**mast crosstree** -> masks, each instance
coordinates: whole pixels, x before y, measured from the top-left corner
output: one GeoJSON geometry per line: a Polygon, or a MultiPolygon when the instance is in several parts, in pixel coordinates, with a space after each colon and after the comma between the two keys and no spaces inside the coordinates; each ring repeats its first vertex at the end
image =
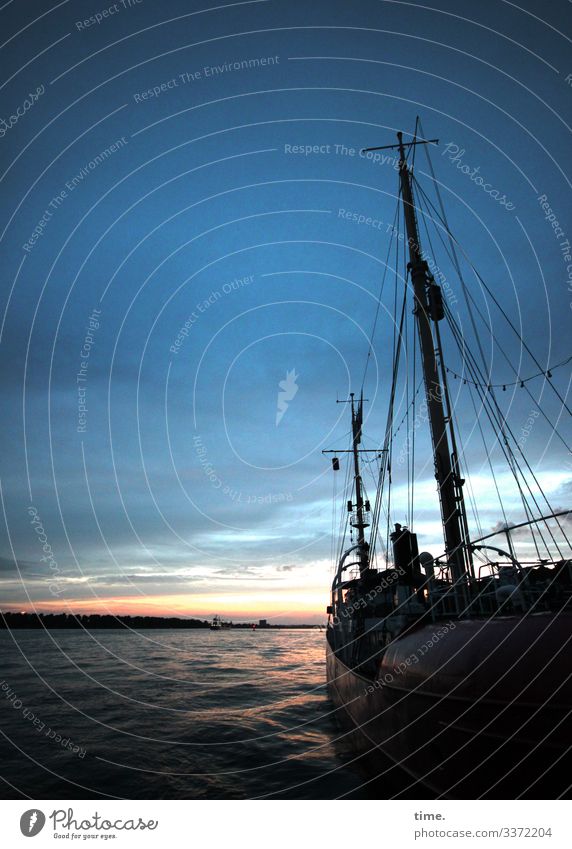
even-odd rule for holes
{"type": "Polygon", "coordinates": [[[355,400],[355,393],[351,393],[348,401],[337,401],[337,403],[347,403],[351,404],[352,424],[352,448],[343,450],[324,450],[323,454],[336,453],[349,453],[353,454],[354,468],[355,504],[351,501],[348,502],[348,509],[355,510],[354,517],[351,521],[351,525],[357,529],[357,550],[360,574],[361,578],[370,568],[370,560],[369,545],[365,538],[365,529],[369,524],[367,517],[370,509],[369,502],[364,499],[363,485],[360,471],[359,458],[360,453],[374,453],[379,456],[383,453],[383,449],[360,449],[363,421],[363,406],[364,400],[362,391],[359,400],[355,400]]]}

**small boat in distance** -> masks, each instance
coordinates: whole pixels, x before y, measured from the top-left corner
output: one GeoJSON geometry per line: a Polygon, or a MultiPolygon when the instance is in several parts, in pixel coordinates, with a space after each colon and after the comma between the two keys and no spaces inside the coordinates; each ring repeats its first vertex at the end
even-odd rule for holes
{"type": "Polygon", "coordinates": [[[210,626],[210,630],[220,631],[218,630],[228,629],[232,627],[232,622],[227,620],[223,620],[220,615],[215,615],[210,626]]]}

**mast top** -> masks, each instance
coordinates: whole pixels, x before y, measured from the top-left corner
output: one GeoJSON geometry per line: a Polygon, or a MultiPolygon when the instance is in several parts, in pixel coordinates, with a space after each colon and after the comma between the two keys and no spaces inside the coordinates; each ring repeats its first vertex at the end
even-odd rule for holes
{"type": "MultiPolygon", "coordinates": [[[[354,403],[355,393],[353,392],[349,392],[350,398],[346,400],[342,400],[338,399],[337,398],[336,403],[350,403],[348,404],[354,403]]],[[[363,392],[359,400],[360,403],[367,402],[370,400],[366,398],[363,398],[363,392]]]]}
{"type": "Polygon", "coordinates": [[[403,142],[403,132],[397,132],[398,144],[373,147],[369,147],[362,150],[364,152],[383,150],[390,149],[400,149],[416,145],[425,144],[439,144],[439,139],[419,139],[414,138],[414,140],[410,142],[403,142]]]}

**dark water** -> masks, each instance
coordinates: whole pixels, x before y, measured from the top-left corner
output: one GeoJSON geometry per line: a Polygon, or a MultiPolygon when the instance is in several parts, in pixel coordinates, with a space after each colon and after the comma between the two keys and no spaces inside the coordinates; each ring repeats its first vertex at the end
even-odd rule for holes
{"type": "Polygon", "coordinates": [[[28,631],[0,632],[1,667],[0,672],[0,765],[5,797],[58,798],[338,798],[389,798],[402,788],[392,771],[374,782],[364,770],[364,758],[357,757],[346,732],[335,722],[325,688],[324,633],[317,631],[142,631],[28,631]]]}

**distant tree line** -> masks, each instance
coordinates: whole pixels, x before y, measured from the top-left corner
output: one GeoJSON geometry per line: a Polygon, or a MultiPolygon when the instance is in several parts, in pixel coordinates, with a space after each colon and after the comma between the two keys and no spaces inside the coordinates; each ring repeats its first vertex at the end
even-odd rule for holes
{"type": "MultiPolygon", "coordinates": [[[[192,618],[141,616],[115,616],[107,614],[83,614],[77,615],[62,613],[50,613],[4,612],[0,611],[0,629],[28,629],[32,628],[65,629],[116,629],[120,628],[133,629],[209,629],[211,621],[192,618]]],[[[229,623],[231,629],[286,629],[311,629],[319,626],[306,624],[296,625],[266,624],[261,626],[254,623],[229,623]]]]}
{"type": "Polygon", "coordinates": [[[119,616],[95,614],[81,615],[41,613],[6,612],[0,614],[0,628],[16,629],[20,628],[77,629],[81,628],[92,629],[96,628],[111,629],[123,628],[140,629],[167,628],[187,629],[192,628],[209,628],[210,623],[203,620],[171,617],[133,616],[119,616]]]}

